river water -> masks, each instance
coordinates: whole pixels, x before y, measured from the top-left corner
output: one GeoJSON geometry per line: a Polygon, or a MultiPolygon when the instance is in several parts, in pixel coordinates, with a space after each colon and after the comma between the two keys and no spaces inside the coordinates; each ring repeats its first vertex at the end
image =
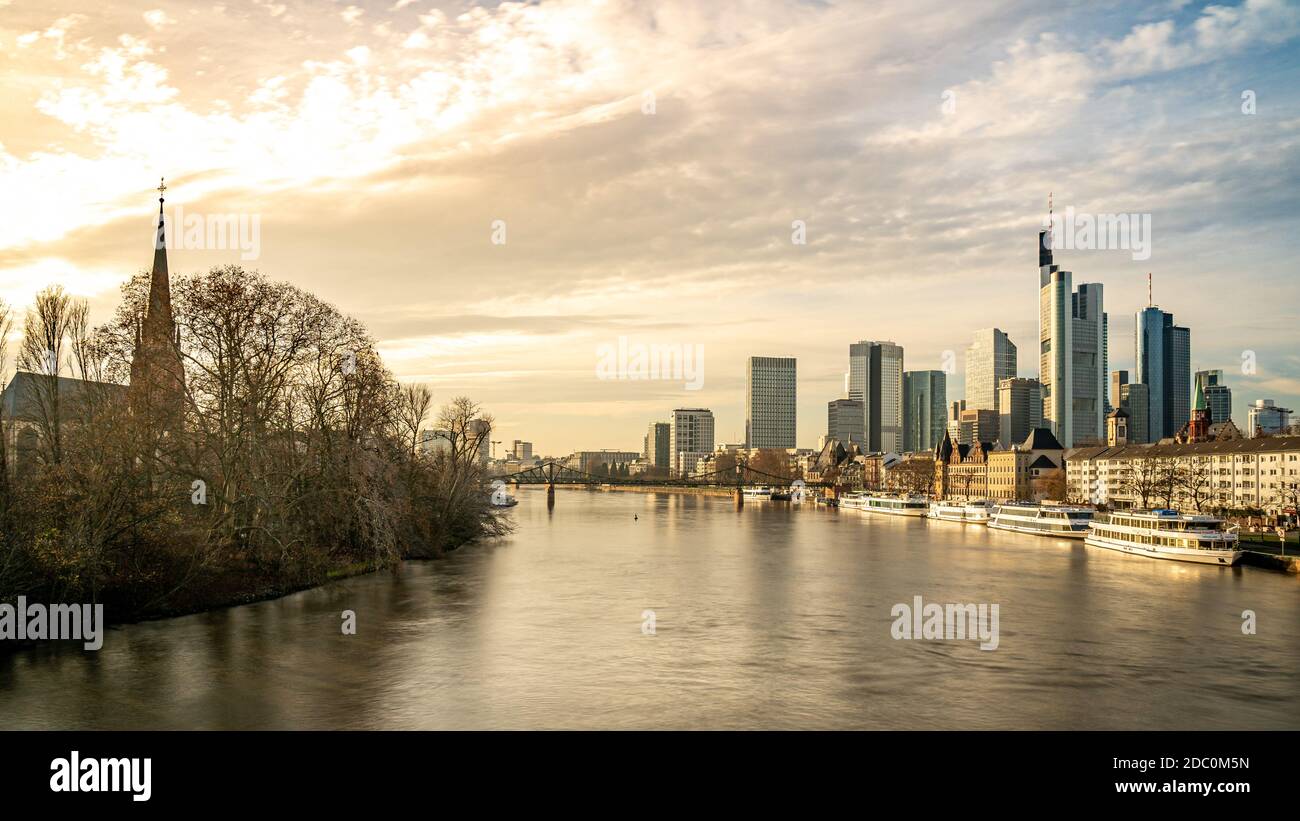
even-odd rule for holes
{"type": "Polygon", "coordinates": [[[540,489],[524,489],[510,515],[518,525],[512,537],[463,549],[446,558],[347,580],[273,601],[110,630],[99,653],[69,643],[0,657],[0,728],[1160,728],[1300,728],[1300,579],[1267,570],[1186,565],[1086,548],[1081,544],[967,526],[769,502],[736,511],[727,498],[560,490],[551,512],[540,489]],[[982,651],[978,640],[895,640],[891,607],[923,602],[998,604],[998,647],[982,651]],[[341,633],[343,610],[355,611],[357,635],[341,633]],[[1257,634],[1242,634],[1244,610],[1256,612],[1257,634]]]}

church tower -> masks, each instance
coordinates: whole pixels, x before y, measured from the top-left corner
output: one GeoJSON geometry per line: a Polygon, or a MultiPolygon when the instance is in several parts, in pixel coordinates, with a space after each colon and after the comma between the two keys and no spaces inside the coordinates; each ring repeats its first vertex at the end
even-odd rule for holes
{"type": "Polygon", "coordinates": [[[1186,443],[1195,443],[1209,440],[1210,414],[1201,383],[1199,380],[1196,385],[1194,400],[1189,421],[1179,439],[1186,443]]]}
{"type": "Polygon", "coordinates": [[[144,418],[158,428],[158,433],[178,433],[183,417],[185,389],[183,368],[179,348],[179,335],[172,309],[163,211],[165,183],[160,181],[159,216],[148,300],[144,314],[137,327],[129,390],[129,399],[132,412],[137,418],[144,418]]]}

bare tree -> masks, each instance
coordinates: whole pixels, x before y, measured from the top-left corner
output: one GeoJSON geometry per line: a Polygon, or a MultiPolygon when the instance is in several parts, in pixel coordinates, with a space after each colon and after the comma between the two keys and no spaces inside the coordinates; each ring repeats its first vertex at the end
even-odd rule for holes
{"type": "Polygon", "coordinates": [[[397,415],[400,431],[404,436],[411,456],[415,456],[419,443],[420,432],[431,409],[433,398],[431,390],[424,384],[410,384],[403,386],[397,415]]]}
{"type": "Polygon", "coordinates": [[[1197,512],[1201,512],[1204,503],[1213,496],[1213,479],[1209,458],[1201,456],[1194,456],[1184,462],[1176,477],[1176,482],[1181,495],[1193,504],[1197,512]]]}
{"type": "Polygon", "coordinates": [[[1175,498],[1183,482],[1182,478],[1184,471],[1178,459],[1165,457],[1158,460],[1157,469],[1157,496],[1163,500],[1165,508],[1173,508],[1175,498]]]}
{"type": "MultiPolygon", "coordinates": [[[[0,299],[0,384],[8,386],[9,364],[9,338],[13,331],[13,310],[5,300],[0,299]]],[[[7,501],[8,481],[8,461],[7,448],[8,428],[5,420],[3,403],[0,403],[0,507],[7,501]]]]}
{"type": "Polygon", "coordinates": [[[62,368],[66,339],[74,311],[74,302],[60,285],[46,288],[37,294],[33,305],[26,314],[23,339],[19,353],[19,367],[38,376],[35,394],[42,456],[48,464],[59,464],[62,460],[62,431],[64,419],[63,398],[59,379],[62,368]]]}
{"type": "Polygon", "coordinates": [[[1125,461],[1122,477],[1122,486],[1127,494],[1136,497],[1140,500],[1139,508],[1149,508],[1151,499],[1157,495],[1161,486],[1161,461],[1156,457],[1147,455],[1125,461]]]}

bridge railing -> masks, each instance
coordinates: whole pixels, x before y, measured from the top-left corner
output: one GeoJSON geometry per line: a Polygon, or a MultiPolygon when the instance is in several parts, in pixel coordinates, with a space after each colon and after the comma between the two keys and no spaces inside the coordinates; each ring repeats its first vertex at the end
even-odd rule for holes
{"type": "Polygon", "coordinates": [[[521,471],[490,477],[491,479],[520,484],[568,484],[666,486],[724,486],[728,487],[766,485],[781,487],[791,486],[795,481],[804,481],[805,486],[824,486],[830,484],[825,482],[809,482],[793,477],[779,476],[755,469],[747,465],[741,465],[739,470],[733,467],[682,476],[662,477],[623,477],[593,474],[554,461],[550,461],[521,471]]]}

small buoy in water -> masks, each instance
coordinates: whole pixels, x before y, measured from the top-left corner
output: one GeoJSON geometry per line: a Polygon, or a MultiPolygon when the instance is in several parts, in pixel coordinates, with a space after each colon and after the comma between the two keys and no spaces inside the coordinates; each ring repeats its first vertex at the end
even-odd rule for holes
{"type": "Polygon", "coordinates": [[[634,521],[638,520],[638,517],[635,513],[634,516],[634,521]]]}

